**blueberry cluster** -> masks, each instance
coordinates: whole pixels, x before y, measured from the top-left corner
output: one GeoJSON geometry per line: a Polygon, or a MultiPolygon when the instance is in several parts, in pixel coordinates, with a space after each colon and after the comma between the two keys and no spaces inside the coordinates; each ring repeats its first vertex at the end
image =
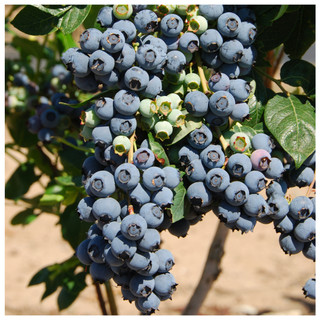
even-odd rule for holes
{"type": "Polygon", "coordinates": [[[133,155],[133,163],[127,163],[127,157],[118,156],[112,144],[104,149],[104,160],[99,162],[97,157],[93,156],[87,158],[83,164],[82,170],[83,174],[82,180],[88,195],[78,203],[78,212],[81,220],[93,223],[88,232],[88,238],[81,243],[76,251],[76,255],[83,264],[90,265],[90,273],[94,281],[104,282],[112,278],[121,288],[124,300],[134,301],[138,310],[145,314],[150,314],[157,310],[161,301],[170,299],[177,285],[173,276],[170,271],[174,264],[174,259],[170,251],[160,248],[160,231],[168,227],[168,216],[164,211],[172,205],[173,195],[173,190],[180,182],[180,175],[178,170],[172,167],[161,168],[155,165],[155,157],[152,151],[147,147],[140,147],[133,155]],[[116,200],[116,196],[122,198],[120,201],[116,200]]]}
{"type": "Polygon", "coordinates": [[[173,256],[164,249],[159,249],[161,231],[168,229],[172,235],[185,237],[191,225],[197,223],[213,204],[218,204],[217,216],[230,228],[245,233],[253,230],[257,222],[274,223],[277,232],[281,232],[280,243],[285,252],[292,254],[303,251],[307,258],[315,259],[314,203],[307,197],[297,198],[289,204],[285,196],[286,185],[283,178],[289,174],[291,183],[300,187],[311,185],[313,181],[315,155],[310,156],[300,170],[295,170],[289,157],[286,162],[269,135],[262,133],[250,136],[242,132],[229,131],[230,135],[223,138],[227,145],[218,136],[222,129],[228,128],[230,121],[242,122],[249,117],[248,100],[253,93],[250,83],[238,77],[249,74],[257,56],[253,45],[257,33],[254,13],[246,6],[198,5],[116,5],[102,7],[96,19],[103,31],[91,27],[80,35],[80,48],[70,48],[62,56],[62,61],[74,77],[75,83],[79,89],[90,92],[105,91],[81,116],[82,122],[81,136],[86,140],[92,140],[95,146],[95,154],[86,159],[82,166],[83,176],[82,180],[87,196],[77,205],[80,219],[93,223],[88,233],[88,238],[78,246],[77,255],[81,262],[90,266],[90,272],[94,280],[103,282],[112,278],[120,286],[125,300],[133,301],[142,313],[149,314],[158,309],[160,301],[171,297],[176,285],[173,277],[169,272],[173,264],[173,256]],[[167,141],[181,128],[188,128],[188,117],[199,120],[201,126],[187,133],[178,144],[176,167],[164,166],[153,152],[148,140],[143,140],[138,135],[153,130],[157,143],[167,141]],[[182,219],[172,224],[170,210],[175,194],[174,190],[182,180],[186,188],[186,202],[189,206],[182,219]],[[202,62],[208,67],[205,74],[202,62]],[[267,199],[260,194],[267,191],[267,199]],[[198,72],[192,70],[196,65],[198,72]]]}

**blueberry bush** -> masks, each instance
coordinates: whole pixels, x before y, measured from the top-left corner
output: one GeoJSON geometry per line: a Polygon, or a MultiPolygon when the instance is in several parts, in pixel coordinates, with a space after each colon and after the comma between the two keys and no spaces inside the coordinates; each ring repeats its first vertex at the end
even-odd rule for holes
{"type": "MultiPolygon", "coordinates": [[[[315,262],[315,197],[310,195],[315,189],[315,66],[302,58],[315,41],[315,5],[28,5],[13,6],[6,16],[7,45],[18,50],[19,58],[5,60],[6,101],[5,115],[6,125],[13,142],[5,145],[6,154],[14,159],[14,152],[22,153],[26,159],[5,183],[5,198],[25,203],[25,208],[12,219],[12,225],[27,225],[43,214],[55,214],[58,218],[62,236],[76,252],[69,259],[43,268],[36,272],[28,285],[46,284],[42,300],[60,289],[57,302],[60,310],[68,308],[87,285],[85,279],[90,276],[101,299],[100,285],[104,284],[108,293],[111,314],[117,314],[110,279],[120,286],[124,299],[134,304],[141,314],[151,314],[161,308],[161,301],[174,298],[174,292],[179,288],[174,277],[174,254],[161,245],[161,232],[167,230],[175,237],[184,237],[193,232],[191,226],[201,222],[203,216],[212,211],[221,222],[209,252],[207,262],[196,290],[183,313],[196,315],[213,281],[219,276],[224,242],[230,229],[246,235],[257,223],[270,224],[279,238],[279,248],[286,254],[301,254],[315,262]],[[40,196],[30,198],[25,195],[32,185],[40,181],[41,177],[49,178],[40,196]],[[287,190],[294,186],[307,189],[304,196],[288,197],[287,190]]],[[[315,300],[315,277],[311,274],[300,294],[315,300]]],[[[100,298],[101,313],[108,312],[100,298]]]]}

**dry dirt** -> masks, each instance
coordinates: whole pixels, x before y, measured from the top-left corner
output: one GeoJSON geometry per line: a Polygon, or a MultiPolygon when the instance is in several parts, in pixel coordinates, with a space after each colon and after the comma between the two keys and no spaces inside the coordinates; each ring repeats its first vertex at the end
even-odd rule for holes
{"type": "MultiPolygon", "coordinates": [[[[313,300],[304,298],[301,288],[307,280],[315,274],[315,264],[300,253],[292,256],[285,255],[280,248],[277,237],[272,224],[265,225],[258,223],[252,233],[241,235],[240,231],[229,232],[225,247],[225,254],[222,261],[222,273],[213,285],[199,313],[205,315],[273,314],[280,315],[315,315],[315,304],[313,300]]],[[[44,284],[28,287],[28,282],[38,270],[46,266],[69,258],[73,252],[70,246],[61,238],[56,216],[43,214],[28,226],[11,226],[10,221],[18,212],[22,211],[22,207],[6,200],[5,207],[5,315],[101,315],[94,287],[88,280],[88,286],[70,308],[61,312],[57,308],[57,292],[41,302],[40,298],[44,291],[44,284]]],[[[176,263],[172,272],[179,284],[172,300],[162,302],[156,315],[179,315],[187,304],[200,278],[209,248],[219,221],[213,213],[209,212],[201,222],[191,227],[187,238],[176,238],[167,231],[162,233],[163,247],[173,251],[176,263]]],[[[111,281],[120,315],[139,315],[134,305],[122,300],[120,289],[111,281]]],[[[9,178],[17,165],[11,158],[5,157],[5,181],[9,178]]],[[[40,189],[36,184],[27,194],[38,194],[40,189]]],[[[6,140],[11,140],[7,135],[6,140]]]]}

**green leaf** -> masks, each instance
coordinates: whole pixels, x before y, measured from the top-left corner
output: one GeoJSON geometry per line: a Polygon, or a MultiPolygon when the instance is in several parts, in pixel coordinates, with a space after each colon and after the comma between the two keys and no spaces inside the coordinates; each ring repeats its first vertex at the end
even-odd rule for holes
{"type": "Polygon", "coordinates": [[[91,6],[91,9],[88,15],[84,21],[83,20],[83,24],[84,28],[88,29],[89,28],[94,28],[98,29],[103,30],[100,25],[97,21],[97,16],[100,10],[100,9],[104,7],[103,5],[95,5],[91,6]]]}
{"type": "Polygon", "coordinates": [[[280,18],[284,15],[287,10],[289,6],[287,5],[281,5],[280,9],[276,17],[271,20],[273,21],[278,20],[280,18]]]}
{"type": "Polygon", "coordinates": [[[71,5],[65,6],[67,5],[57,5],[51,6],[37,5],[33,5],[33,7],[35,7],[40,10],[46,13],[48,13],[54,16],[60,16],[64,14],[66,12],[71,9],[72,6],[71,5]]]}
{"type": "Polygon", "coordinates": [[[64,146],[62,152],[61,150],[59,154],[60,156],[60,160],[64,168],[64,171],[68,172],[68,174],[75,176],[79,176],[81,175],[81,171],[82,165],[86,157],[85,153],[82,151],[76,150],[73,148],[68,146],[64,146]]]}
{"type": "Polygon", "coordinates": [[[53,44],[55,47],[56,45],[61,57],[63,52],[67,51],[68,49],[73,47],[77,47],[77,45],[72,36],[72,34],[64,34],[59,30],[58,30],[55,35],[55,38],[53,42],[53,44]]]}
{"type": "Polygon", "coordinates": [[[23,8],[11,22],[14,27],[23,32],[27,34],[34,35],[44,35],[49,33],[55,30],[57,25],[59,21],[59,17],[53,15],[47,12],[45,12],[34,6],[28,5],[23,8]]]}
{"type": "Polygon", "coordinates": [[[64,197],[63,195],[55,194],[44,194],[41,198],[39,202],[40,205],[43,206],[52,206],[61,203],[63,201],[64,197]]]}
{"type": "Polygon", "coordinates": [[[34,214],[34,210],[29,208],[25,210],[20,212],[11,219],[11,224],[13,225],[17,225],[21,224],[22,225],[26,225],[30,223],[35,220],[38,216],[37,214],[34,214]]]}
{"type": "Polygon", "coordinates": [[[47,49],[37,41],[35,40],[30,40],[26,38],[23,38],[16,36],[12,39],[11,45],[20,51],[24,57],[30,55],[35,57],[38,59],[48,58],[47,49]]]}
{"type": "Polygon", "coordinates": [[[34,164],[30,163],[31,162],[26,162],[19,166],[15,172],[11,176],[8,180],[5,186],[5,197],[8,199],[16,199],[27,193],[31,185],[35,182],[39,180],[39,176],[36,175],[34,171],[34,164]]]}
{"type": "Polygon", "coordinates": [[[51,177],[54,173],[50,158],[44,153],[43,153],[41,149],[36,146],[34,146],[29,148],[28,157],[28,159],[33,161],[35,164],[42,172],[51,177]]]}
{"type": "MultiPolygon", "coordinates": [[[[290,35],[284,42],[284,48],[285,52],[289,57],[291,59],[300,59],[315,41],[315,5],[301,5],[300,10],[292,13],[296,15],[295,19],[295,24],[290,25],[292,29],[290,35]]],[[[290,24],[290,22],[287,23],[290,24]]]]}
{"type": "Polygon", "coordinates": [[[315,66],[307,61],[301,60],[289,60],[282,66],[280,71],[281,81],[285,82],[285,83],[295,87],[301,86],[304,90],[307,96],[315,94],[315,66]]]}
{"type": "Polygon", "coordinates": [[[172,223],[176,222],[180,220],[184,217],[184,206],[186,191],[183,181],[181,181],[178,186],[174,189],[174,196],[173,203],[170,209],[172,216],[172,223]]]}
{"type": "Polygon", "coordinates": [[[155,154],[156,158],[161,164],[161,165],[166,166],[170,165],[169,160],[165,151],[161,144],[155,140],[152,133],[150,131],[148,134],[148,139],[150,148],[153,152],[155,154]]]}
{"type": "Polygon", "coordinates": [[[201,118],[195,117],[188,114],[185,120],[185,124],[179,128],[174,128],[173,134],[171,135],[170,140],[167,145],[170,146],[178,142],[188,135],[191,132],[196,129],[201,128],[202,124],[201,118]]]}
{"type": "Polygon", "coordinates": [[[64,194],[63,204],[67,206],[72,204],[76,201],[80,191],[79,188],[71,186],[67,186],[69,187],[65,187],[64,194]]]}
{"type": "Polygon", "coordinates": [[[62,310],[68,308],[76,299],[81,291],[87,287],[85,280],[86,275],[85,271],[77,274],[66,282],[66,283],[62,288],[57,299],[59,310],[62,310]]]}
{"type": "Polygon", "coordinates": [[[43,282],[46,282],[48,278],[50,273],[47,267],[45,267],[39,271],[33,276],[28,285],[29,286],[35,285],[39,284],[43,282]]]}
{"type": "Polygon", "coordinates": [[[11,136],[16,144],[22,147],[30,147],[36,145],[38,141],[37,135],[30,133],[27,128],[27,120],[29,116],[29,113],[23,112],[16,112],[13,114],[8,115],[10,116],[6,116],[6,124],[11,136]]]}
{"type": "Polygon", "coordinates": [[[82,185],[82,183],[81,176],[76,176],[76,177],[67,175],[69,176],[63,176],[55,177],[55,181],[59,184],[63,186],[74,186],[81,187],[82,185]]]}
{"type": "Polygon", "coordinates": [[[255,134],[256,136],[256,131],[251,127],[243,125],[239,123],[237,123],[229,130],[235,133],[241,132],[247,134],[250,139],[252,139],[255,134]]]}
{"type": "Polygon", "coordinates": [[[61,230],[63,238],[71,245],[73,249],[76,249],[80,242],[86,238],[86,233],[89,227],[90,227],[90,223],[84,222],[80,220],[76,211],[77,203],[67,206],[62,214],[61,214],[59,223],[61,226],[61,230]]]}
{"type": "Polygon", "coordinates": [[[294,159],[296,168],[298,169],[306,159],[315,149],[315,111],[311,104],[307,101],[304,105],[294,94],[288,97],[280,95],[277,95],[268,102],[265,109],[264,118],[265,123],[268,129],[284,150],[294,159]]]}
{"type": "Polygon", "coordinates": [[[71,33],[77,29],[82,23],[85,19],[89,13],[91,9],[91,5],[73,5],[72,8],[65,13],[60,20],[59,24],[59,28],[64,34],[68,34],[71,33]]]}

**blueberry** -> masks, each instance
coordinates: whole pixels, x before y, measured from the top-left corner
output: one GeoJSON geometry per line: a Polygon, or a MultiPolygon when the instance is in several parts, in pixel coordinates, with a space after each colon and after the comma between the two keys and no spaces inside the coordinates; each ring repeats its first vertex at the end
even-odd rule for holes
{"type": "Polygon", "coordinates": [[[156,14],[152,11],[148,9],[145,9],[138,12],[137,13],[134,18],[134,23],[138,31],[142,33],[150,33],[154,31],[158,26],[158,18],[156,14]]]}
{"type": "Polygon", "coordinates": [[[167,47],[166,43],[160,38],[154,36],[150,34],[149,34],[141,37],[141,41],[142,45],[151,45],[157,48],[165,53],[167,53],[168,48],[167,47]]]}
{"type": "Polygon", "coordinates": [[[87,234],[87,238],[90,239],[92,239],[97,236],[102,236],[102,232],[98,226],[96,225],[98,224],[92,224],[88,230],[87,234]]]}
{"type": "MultiPolygon", "coordinates": [[[[80,50],[72,51],[71,55],[65,64],[68,70],[73,73],[74,76],[78,78],[82,78],[87,77],[90,73],[91,71],[89,67],[89,56],[80,50]]],[[[63,60],[64,56],[62,56],[63,60]]]]}
{"type": "Polygon", "coordinates": [[[90,177],[89,182],[89,189],[95,196],[100,197],[107,197],[113,193],[114,193],[116,189],[115,186],[114,178],[112,174],[106,171],[102,170],[103,171],[98,171],[96,172],[90,177]]]}
{"type": "Polygon", "coordinates": [[[223,169],[219,168],[213,168],[206,173],[205,182],[207,188],[214,192],[222,192],[229,186],[230,182],[230,177],[228,173],[228,172],[223,169]]]}
{"type": "Polygon", "coordinates": [[[116,221],[116,219],[120,216],[121,210],[121,209],[120,205],[118,201],[110,197],[106,198],[102,198],[98,199],[93,203],[92,208],[92,212],[95,218],[105,223],[108,223],[112,221],[116,221]]]}
{"type": "Polygon", "coordinates": [[[265,188],[266,186],[267,181],[265,175],[261,172],[256,170],[252,170],[246,174],[244,182],[248,188],[250,192],[251,193],[255,193],[259,192],[265,188]]]}
{"type": "Polygon", "coordinates": [[[274,227],[277,233],[278,232],[285,234],[291,233],[294,229],[294,228],[297,223],[298,222],[289,215],[285,215],[283,218],[274,220],[274,227]]]}
{"type": "Polygon", "coordinates": [[[102,32],[99,30],[95,28],[90,28],[86,30],[80,35],[80,41],[79,41],[81,49],[86,53],[91,54],[93,53],[100,48],[100,40],[102,36],[102,32]]]}
{"type": "Polygon", "coordinates": [[[205,186],[204,182],[199,181],[201,182],[195,182],[190,185],[187,189],[187,198],[192,205],[193,206],[197,209],[210,205],[212,201],[212,194],[209,189],[205,186]]]}
{"type": "Polygon", "coordinates": [[[281,249],[286,253],[284,254],[290,254],[288,255],[296,254],[302,251],[304,246],[304,243],[301,242],[296,239],[295,238],[292,233],[289,233],[287,234],[284,233],[280,235],[279,240],[280,245],[281,249]]]}
{"type": "Polygon", "coordinates": [[[169,51],[167,55],[167,61],[165,67],[165,71],[169,73],[175,73],[173,74],[180,73],[184,70],[187,62],[186,60],[186,56],[181,52],[177,50],[171,50],[173,51],[169,51]]]}
{"type": "Polygon", "coordinates": [[[161,168],[153,166],[146,169],[143,173],[142,177],[143,181],[143,184],[148,190],[153,191],[157,191],[163,188],[165,184],[165,179],[166,179],[164,171],[161,168]]]}
{"type": "Polygon", "coordinates": [[[310,278],[305,284],[302,290],[305,296],[306,297],[310,297],[308,298],[315,299],[316,297],[316,279],[314,278],[310,278]]]}
{"type": "Polygon", "coordinates": [[[125,38],[122,32],[116,29],[111,28],[107,28],[107,30],[102,34],[101,41],[101,46],[109,53],[113,53],[121,51],[123,49],[125,42],[125,38]]]}
{"type": "Polygon", "coordinates": [[[137,121],[135,117],[130,115],[127,115],[115,114],[111,120],[110,123],[110,128],[112,132],[114,135],[118,135],[131,136],[134,132],[137,126],[137,121]]]}
{"type": "Polygon", "coordinates": [[[231,38],[237,36],[238,32],[239,32],[239,28],[241,25],[241,21],[239,17],[234,13],[230,12],[225,12],[220,15],[217,21],[217,28],[220,33],[225,37],[231,38]]]}
{"type": "Polygon", "coordinates": [[[147,252],[153,252],[159,249],[160,243],[160,233],[155,229],[151,228],[147,228],[143,237],[137,242],[138,248],[140,251],[147,252]]]}
{"type": "Polygon", "coordinates": [[[128,88],[129,89],[135,91],[140,91],[144,90],[147,86],[149,81],[149,75],[146,71],[141,68],[137,67],[132,67],[126,71],[124,75],[124,80],[125,84],[128,88]]]}
{"type": "Polygon", "coordinates": [[[151,44],[146,44],[139,47],[136,53],[136,60],[139,66],[144,69],[147,70],[152,70],[157,68],[158,66],[163,64],[166,60],[167,56],[165,52],[161,49],[151,44]]]}
{"type": "Polygon", "coordinates": [[[237,63],[229,64],[224,63],[220,66],[219,70],[220,72],[225,74],[231,79],[235,79],[239,77],[240,75],[240,68],[237,63]]]}
{"type": "Polygon", "coordinates": [[[115,18],[113,14],[113,8],[108,6],[104,6],[106,7],[101,8],[97,16],[97,21],[100,25],[100,26],[104,28],[111,27],[113,24],[115,20],[115,18]]]}
{"type": "Polygon", "coordinates": [[[284,171],[284,167],[282,161],[278,158],[272,157],[268,167],[265,172],[264,171],[266,177],[270,179],[279,179],[281,178],[284,171]]]}
{"type": "Polygon", "coordinates": [[[243,183],[239,181],[234,181],[230,183],[230,184],[225,190],[225,200],[230,204],[234,206],[240,206],[244,204],[248,199],[249,193],[247,186],[243,183]]]}
{"type": "Polygon", "coordinates": [[[311,217],[308,218],[303,220],[298,223],[295,227],[293,233],[296,239],[300,241],[301,242],[307,242],[311,241],[315,239],[316,231],[316,224],[315,220],[311,217]]]}
{"type": "Polygon", "coordinates": [[[135,26],[134,23],[129,20],[120,20],[116,22],[112,25],[113,30],[114,29],[116,29],[122,32],[125,38],[125,42],[128,43],[130,43],[135,39],[137,31],[135,26]]]}
{"type": "Polygon", "coordinates": [[[95,114],[101,119],[104,120],[109,120],[113,118],[114,114],[114,112],[113,99],[108,97],[101,97],[95,102],[94,109],[95,114]]]}
{"type": "Polygon", "coordinates": [[[124,90],[120,90],[115,94],[114,99],[114,106],[117,112],[118,112],[123,115],[131,115],[135,114],[138,109],[139,109],[140,101],[139,97],[134,91],[124,90]]]}
{"type": "Polygon", "coordinates": [[[205,180],[206,176],[206,171],[202,163],[201,159],[196,159],[194,160],[193,160],[187,165],[185,170],[186,174],[187,177],[190,182],[203,181],[205,180]]]}
{"type": "Polygon", "coordinates": [[[203,125],[198,129],[193,130],[193,131],[188,135],[187,140],[191,147],[192,147],[198,150],[202,150],[206,148],[212,141],[213,136],[211,131],[205,124],[201,124],[203,125]]]}
{"type": "Polygon", "coordinates": [[[171,296],[176,289],[177,284],[173,275],[169,272],[161,274],[160,274],[155,277],[155,284],[154,291],[158,296],[162,297],[170,295],[171,296]]]}
{"type": "Polygon", "coordinates": [[[244,233],[248,233],[249,231],[253,231],[254,228],[256,224],[256,217],[250,216],[246,214],[242,213],[239,218],[239,219],[236,220],[235,225],[236,229],[240,230],[242,234],[244,233]]]}
{"type": "Polygon", "coordinates": [[[140,173],[138,169],[134,164],[128,163],[123,163],[116,168],[114,175],[115,181],[117,186],[121,189],[126,191],[134,189],[138,184],[140,179],[140,173]]]}
{"type": "Polygon", "coordinates": [[[107,147],[112,144],[113,138],[112,133],[109,126],[105,125],[97,125],[92,131],[92,135],[93,141],[96,146],[107,147]]]}
{"type": "Polygon", "coordinates": [[[184,101],[184,106],[190,114],[191,114],[197,117],[202,117],[206,115],[208,111],[208,106],[209,100],[205,94],[203,92],[199,91],[191,91],[185,96],[184,101]]]}
{"type": "Polygon", "coordinates": [[[189,164],[192,160],[197,159],[199,159],[199,151],[196,149],[188,145],[184,145],[186,146],[182,146],[178,153],[179,162],[182,167],[184,167],[189,164]]]}
{"type": "Polygon", "coordinates": [[[95,50],[91,55],[89,59],[89,66],[92,72],[95,74],[102,76],[110,73],[113,69],[115,65],[115,63],[114,59],[111,55],[106,52],[102,50],[95,50]]]}
{"type": "Polygon", "coordinates": [[[87,265],[89,265],[93,262],[90,256],[87,251],[88,245],[91,239],[85,239],[77,246],[75,254],[76,256],[82,264],[87,265]]]}
{"type": "Polygon", "coordinates": [[[113,57],[115,61],[115,69],[120,72],[125,71],[131,67],[132,67],[135,61],[136,54],[134,48],[129,44],[125,43],[121,51],[119,51],[115,53],[113,53],[113,57]]]}
{"type": "Polygon", "coordinates": [[[299,168],[299,169],[294,172],[293,177],[294,180],[296,185],[299,187],[303,187],[311,185],[311,184],[313,181],[315,172],[314,171],[311,167],[307,167],[303,165],[299,168]]]}
{"type": "Polygon", "coordinates": [[[101,236],[97,236],[89,240],[89,242],[87,248],[87,252],[93,262],[100,263],[104,263],[105,261],[105,259],[103,253],[106,243],[103,237],[101,236]]]}
{"type": "Polygon", "coordinates": [[[167,50],[171,51],[173,50],[177,50],[179,45],[179,38],[178,36],[174,37],[168,37],[164,35],[161,35],[161,38],[165,43],[167,47],[167,50]]]}
{"type": "Polygon", "coordinates": [[[230,81],[229,76],[228,76],[224,73],[219,72],[215,72],[209,79],[208,83],[210,90],[214,92],[221,91],[228,91],[230,85],[230,81]]]}
{"type": "Polygon", "coordinates": [[[252,137],[252,145],[254,149],[263,149],[270,153],[271,153],[275,146],[273,139],[268,135],[264,133],[258,133],[252,137]]]}
{"type": "Polygon", "coordinates": [[[146,220],[148,228],[155,228],[159,226],[162,222],[164,218],[163,209],[162,211],[161,207],[155,204],[150,202],[143,205],[140,210],[139,214],[146,220]]]}
{"type": "Polygon", "coordinates": [[[179,170],[173,167],[167,166],[163,168],[166,178],[165,181],[165,186],[169,188],[169,189],[173,189],[177,187],[181,181],[180,174],[179,170]]]}
{"type": "Polygon", "coordinates": [[[93,222],[97,219],[93,216],[92,210],[92,207],[95,201],[95,199],[91,197],[85,197],[79,201],[77,208],[77,212],[79,216],[80,220],[88,222],[93,222]]]}
{"type": "Polygon", "coordinates": [[[42,128],[38,131],[37,135],[38,139],[43,142],[46,143],[48,143],[52,141],[52,137],[55,135],[53,130],[48,128],[42,128]]]}
{"type": "Polygon", "coordinates": [[[218,19],[220,15],[222,15],[224,11],[223,5],[199,5],[199,10],[200,14],[204,16],[208,21],[213,21],[218,19]]]}
{"type": "Polygon", "coordinates": [[[173,203],[173,194],[172,190],[167,187],[164,186],[161,190],[154,192],[151,197],[151,201],[158,205],[162,208],[166,208],[170,207],[173,203]]]}
{"type": "Polygon", "coordinates": [[[244,46],[249,46],[253,44],[256,38],[257,34],[257,29],[255,25],[250,22],[244,21],[243,21],[240,26],[238,30],[239,30],[238,35],[237,33],[236,39],[240,41],[244,46]]]}
{"type": "Polygon", "coordinates": [[[208,53],[203,50],[201,52],[201,57],[205,64],[212,68],[216,69],[219,68],[222,64],[223,63],[219,56],[219,52],[212,52],[208,53]]]}
{"type": "Polygon", "coordinates": [[[129,268],[135,271],[139,272],[140,270],[147,269],[149,265],[150,261],[150,253],[148,252],[136,252],[131,259],[126,262],[129,268]]]}
{"type": "Polygon", "coordinates": [[[133,189],[129,191],[130,201],[132,205],[136,208],[139,208],[144,204],[151,201],[150,200],[151,195],[150,191],[143,186],[139,183],[138,184],[138,185],[133,189]]]}
{"type": "Polygon", "coordinates": [[[219,203],[218,210],[219,219],[224,222],[228,224],[231,224],[236,222],[239,218],[241,214],[241,210],[239,206],[233,206],[224,200],[219,203]]]}
{"type": "Polygon", "coordinates": [[[107,240],[110,244],[115,237],[119,235],[120,231],[120,223],[116,221],[112,221],[108,223],[107,223],[103,226],[102,233],[103,236],[105,240],[107,240]]]}
{"type": "Polygon", "coordinates": [[[229,92],[232,94],[236,102],[243,102],[248,99],[252,89],[249,83],[246,81],[242,79],[231,79],[230,82],[229,92]]]}
{"type": "Polygon", "coordinates": [[[232,176],[241,178],[251,171],[252,167],[252,165],[250,159],[247,155],[239,153],[237,153],[230,156],[227,163],[227,169],[232,176]]]}
{"type": "Polygon", "coordinates": [[[182,34],[179,41],[179,48],[182,52],[186,52],[193,53],[196,51],[198,51],[200,44],[199,37],[195,34],[192,32],[186,32],[182,34]]]}
{"type": "Polygon", "coordinates": [[[90,265],[89,270],[90,274],[93,279],[94,282],[104,283],[112,278],[114,274],[110,267],[107,264],[103,263],[96,263],[94,262],[90,265]]]}
{"type": "Polygon", "coordinates": [[[151,294],[146,297],[139,297],[135,304],[138,309],[140,310],[143,315],[150,315],[155,312],[158,308],[160,304],[160,300],[158,296],[154,293],[152,292],[151,294]]]}
{"type": "Polygon", "coordinates": [[[269,206],[265,199],[259,194],[249,194],[247,201],[243,206],[243,209],[246,214],[253,217],[260,218],[266,216],[269,212],[269,206]]]}
{"type": "Polygon", "coordinates": [[[114,69],[110,72],[111,73],[102,76],[98,75],[95,74],[94,77],[97,83],[102,84],[103,86],[103,90],[111,90],[117,88],[118,88],[119,78],[119,74],[118,70],[114,69]]]}
{"type": "Polygon", "coordinates": [[[154,153],[148,148],[140,148],[136,150],[133,155],[133,162],[137,168],[142,169],[147,169],[153,166],[155,159],[154,153]]]}
{"type": "Polygon", "coordinates": [[[141,95],[147,98],[153,99],[162,92],[162,81],[158,76],[154,75],[150,75],[148,84],[147,84],[146,88],[141,91],[141,95]]]}
{"type": "Polygon", "coordinates": [[[229,116],[219,116],[212,113],[210,109],[209,111],[205,117],[206,122],[210,125],[220,127],[228,124],[229,118],[229,116]]]}
{"type": "Polygon", "coordinates": [[[89,92],[95,92],[97,91],[99,87],[99,83],[96,79],[96,75],[95,75],[92,73],[91,73],[84,77],[82,77],[74,76],[74,80],[77,87],[81,90],[89,92]]]}
{"type": "Polygon", "coordinates": [[[294,219],[298,220],[302,220],[307,218],[310,217],[313,211],[314,207],[312,202],[308,197],[304,196],[298,196],[293,199],[290,204],[290,209],[289,213],[294,219]]]}
{"type": "Polygon", "coordinates": [[[316,252],[315,239],[311,241],[305,243],[303,250],[303,255],[307,258],[313,260],[315,263],[316,256],[316,252]]]}
{"type": "Polygon", "coordinates": [[[239,62],[238,60],[238,64],[240,68],[251,68],[251,66],[255,64],[257,55],[257,51],[254,46],[250,46],[248,47],[244,47],[242,54],[243,52],[243,54],[240,60],[239,62]]]}
{"type": "Polygon", "coordinates": [[[137,247],[136,242],[125,237],[121,234],[120,234],[114,238],[111,243],[111,249],[113,254],[117,257],[125,261],[129,259],[136,253],[137,249],[137,247]]]}
{"type": "Polygon", "coordinates": [[[210,97],[209,102],[209,107],[212,113],[218,116],[222,117],[227,116],[231,114],[234,108],[235,104],[235,100],[233,96],[227,91],[217,91],[210,97]]]}
{"type": "Polygon", "coordinates": [[[179,36],[181,31],[183,30],[184,24],[183,19],[182,21],[181,17],[176,14],[168,14],[161,20],[160,27],[163,34],[168,37],[174,37],[179,36]]]}
{"type": "Polygon", "coordinates": [[[265,171],[268,167],[271,161],[271,156],[266,150],[262,149],[258,149],[254,151],[253,151],[250,157],[251,162],[252,164],[252,168],[255,170],[261,171],[265,171]]]}
{"type": "Polygon", "coordinates": [[[285,196],[287,190],[287,186],[285,181],[284,180],[276,181],[274,180],[270,182],[266,190],[266,193],[268,197],[269,197],[273,196],[277,194],[283,196],[285,196]]]}
{"type": "Polygon", "coordinates": [[[60,121],[60,114],[54,109],[48,109],[44,111],[43,111],[40,116],[40,122],[43,127],[51,129],[57,127],[60,121]]]}
{"type": "Polygon", "coordinates": [[[217,30],[213,29],[209,29],[202,33],[199,39],[201,48],[206,52],[208,53],[217,52],[220,48],[223,43],[223,39],[221,35],[217,30]]]}

